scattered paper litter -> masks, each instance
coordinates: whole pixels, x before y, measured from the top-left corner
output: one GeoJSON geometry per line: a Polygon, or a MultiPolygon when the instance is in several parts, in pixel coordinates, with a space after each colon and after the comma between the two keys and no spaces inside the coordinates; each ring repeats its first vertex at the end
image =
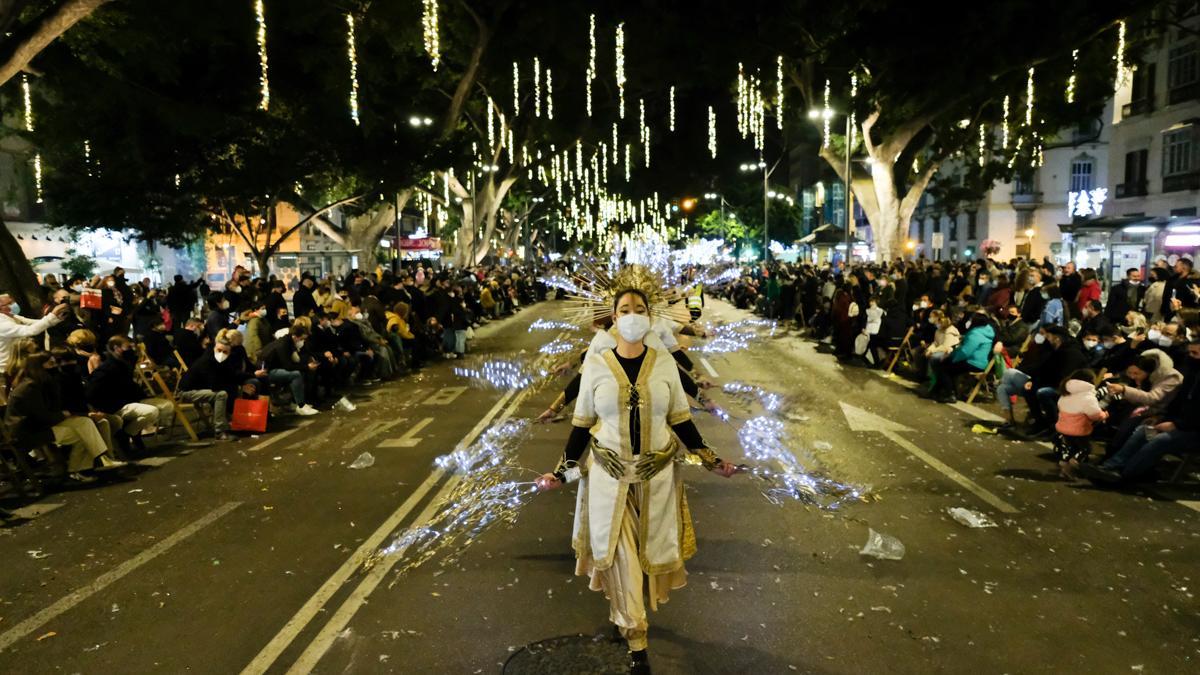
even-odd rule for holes
{"type": "Polygon", "coordinates": [[[987,515],[961,507],[952,507],[947,509],[947,513],[957,522],[971,528],[983,528],[998,527],[997,523],[990,519],[987,515]]]}

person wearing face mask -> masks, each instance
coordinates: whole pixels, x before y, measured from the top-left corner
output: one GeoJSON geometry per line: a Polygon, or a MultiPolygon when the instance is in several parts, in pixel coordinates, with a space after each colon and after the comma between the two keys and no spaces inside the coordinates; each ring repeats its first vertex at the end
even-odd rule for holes
{"type": "Polygon", "coordinates": [[[185,403],[200,404],[211,410],[211,426],[216,440],[221,441],[229,440],[234,438],[228,431],[228,418],[227,414],[228,400],[236,395],[239,383],[235,363],[229,359],[233,348],[227,336],[219,336],[214,343],[212,351],[207,352],[191,366],[181,379],[178,392],[175,396],[177,400],[185,403]]]}
{"type": "Polygon", "coordinates": [[[1070,374],[1086,366],[1087,360],[1079,343],[1070,337],[1065,328],[1058,326],[1046,326],[1038,329],[1019,368],[1007,368],[996,387],[996,399],[1007,421],[998,428],[1004,433],[1019,437],[1031,437],[1049,433],[1057,415],[1058,386],[1070,374]],[[1027,428],[1022,433],[1017,429],[1012,401],[1013,396],[1023,396],[1028,407],[1027,428]]]}
{"type": "Polygon", "coordinates": [[[1124,377],[1120,382],[1113,378],[1105,383],[1105,387],[1110,395],[1121,400],[1121,404],[1115,407],[1114,422],[1116,432],[1107,444],[1107,456],[1111,456],[1117,452],[1145,419],[1161,416],[1183,380],[1183,375],[1175,368],[1173,360],[1162,350],[1154,349],[1147,351],[1124,369],[1124,377]]]}
{"type": "Polygon", "coordinates": [[[1019,309],[1023,320],[1033,330],[1037,325],[1042,316],[1042,312],[1047,300],[1042,294],[1042,280],[1041,273],[1035,268],[1031,268],[1026,273],[1023,295],[1019,302],[1019,309]]]}
{"type": "Polygon", "coordinates": [[[644,342],[651,328],[649,300],[641,290],[625,290],[615,293],[614,305],[617,346],[585,357],[583,378],[572,421],[572,431],[557,469],[536,479],[539,490],[553,490],[570,481],[580,481],[573,547],[577,558],[576,575],[589,577],[591,589],[604,592],[610,601],[610,619],[630,648],[631,672],[648,673],[646,596],[651,610],[668,599],[669,592],[686,584],[685,561],[695,553],[694,536],[676,458],[682,451],[696,454],[707,469],[729,478],[737,467],[721,460],[704,442],[692,421],[675,362],[644,342]]]}
{"type": "Polygon", "coordinates": [[[1067,318],[1065,307],[1059,287],[1052,283],[1042,287],[1040,292],[1044,302],[1038,326],[1066,326],[1067,318]]]}
{"type": "Polygon", "coordinates": [[[1099,485],[1110,485],[1134,482],[1150,475],[1163,455],[1195,452],[1200,445],[1200,340],[1192,340],[1187,346],[1187,360],[1183,370],[1183,379],[1160,416],[1145,418],[1118,451],[1098,466],[1083,465],[1080,473],[1099,485]]]}
{"type": "MultiPolygon", "coordinates": [[[[22,339],[38,336],[61,323],[69,308],[63,304],[58,305],[39,320],[33,321],[20,316],[21,307],[10,294],[4,293],[0,295],[0,379],[7,378],[10,354],[14,343],[22,339]]],[[[6,391],[7,387],[3,386],[7,380],[0,383],[0,392],[6,391]]]]}
{"type": "Polygon", "coordinates": [[[271,332],[290,326],[291,321],[289,316],[287,302],[284,296],[285,287],[282,281],[276,280],[271,282],[269,292],[266,298],[262,303],[265,307],[271,332]]]}
{"type": "Polygon", "coordinates": [[[204,324],[204,335],[210,340],[214,339],[219,331],[231,325],[230,316],[231,312],[229,300],[221,294],[215,292],[209,295],[208,302],[209,311],[204,324]]]}
{"type": "Polygon", "coordinates": [[[112,336],[106,344],[107,355],[88,380],[86,391],[87,402],[91,408],[121,418],[121,429],[115,435],[122,449],[128,452],[129,448],[144,451],[141,434],[163,425],[174,413],[173,404],[166,399],[147,397],[138,382],[134,371],[138,366],[138,355],[135,345],[125,336],[112,336]]]}
{"type": "Polygon", "coordinates": [[[302,325],[294,324],[286,333],[267,344],[259,354],[260,369],[255,373],[267,379],[271,385],[286,387],[292,396],[291,412],[303,416],[317,415],[319,411],[307,402],[305,373],[310,373],[314,378],[319,364],[314,360],[308,359],[303,351],[310,331],[302,325]]]}
{"type": "Polygon", "coordinates": [[[1018,355],[1025,344],[1030,332],[1029,328],[1022,320],[1018,308],[1014,305],[1010,305],[1004,311],[1003,317],[997,327],[997,338],[1010,358],[1014,358],[1018,355]]]}

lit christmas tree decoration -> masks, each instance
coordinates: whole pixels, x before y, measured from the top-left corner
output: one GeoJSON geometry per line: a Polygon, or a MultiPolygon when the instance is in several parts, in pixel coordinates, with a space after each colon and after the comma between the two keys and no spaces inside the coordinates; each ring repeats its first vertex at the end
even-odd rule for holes
{"type": "Polygon", "coordinates": [[[267,32],[265,17],[264,0],[256,0],[255,7],[257,27],[256,38],[259,52],[260,70],[260,109],[264,110],[268,109],[270,99],[268,69],[268,60],[266,44],[267,32]]]}
{"type": "Polygon", "coordinates": [[[672,85],[669,90],[669,132],[675,132],[675,96],[676,87],[672,85]]]}
{"type": "Polygon", "coordinates": [[[346,14],[347,26],[348,56],[349,60],[351,85],[350,90],[350,115],[356,126],[360,124],[358,95],[359,91],[357,55],[355,33],[355,23],[352,14],[346,14]]]}
{"type": "Polygon", "coordinates": [[[777,56],[777,68],[776,72],[777,84],[776,109],[776,120],[778,130],[783,130],[784,114],[784,90],[783,67],[783,55],[777,56]]]}
{"type": "Polygon", "coordinates": [[[589,58],[586,76],[586,110],[588,117],[592,117],[592,82],[596,79],[597,75],[596,59],[597,55],[596,28],[595,14],[589,16],[589,58]]]}
{"type": "Polygon", "coordinates": [[[625,114],[625,85],[626,81],[625,68],[625,59],[624,50],[625,46],[624,23],[622,22],[616,27],[615,70],[616,78],[619,94],[619,117],[624,120],[625,114]]]}
{"type": "Polygon", "coordinates": [[[541,70],[540,65],[540,61],[538,57],[534,57],[533,62],[533,71],[534,75],[533,79],[534,95],[534,111],[536,117],[541,117],[541,91],[540,76],[541,70]]]}
{"type": "Polygon", "coordinates": [[[717,158],[717,140],[716,117],[714,108],[710,105],[708,108],[708,147],[710,154],[713,159],[717,158]]]}
{"type": "Polygon", "coordinates": [[[1126,23],[1122,20],[1118,25],[1118,39],[1116,51],[1114,58],[1116,62],[1116,73],[1114,89],[1118,90],[1125,85],[1128,79],[1129,71],[1125,64],[1126,38],[1126,23]]]}
{"type": "Polygon", "coordinates": [[[1066,103],[1074,103],[1075,99],[1076,84],[1077,78],[1076,71],[1078,64],[1078,60],[1079,50],[1075,48],[1072,52],[1072,71],[1068,79],[1066,89],[1066,103]]]}
{"type": "Polygon", "coordinates": [[[438,17],[438,5],[437,0],[423,0],[423,9],[422,22],[424,45],[426,52],[430,58],[433,70],[436,71],[440,62],[440,43],[438,17]]]}

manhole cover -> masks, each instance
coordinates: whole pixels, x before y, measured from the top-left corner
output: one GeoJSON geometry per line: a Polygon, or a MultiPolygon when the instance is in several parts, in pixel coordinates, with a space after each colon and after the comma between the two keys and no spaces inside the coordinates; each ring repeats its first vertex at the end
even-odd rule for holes
{"type": "Polygon", "coordinates": [[[552,638],[528,645],[513,654],[506,663],[502,671],[504,675],[540,675],[544,674],[563,675],[609,675],[629,673],[629,658],[627,645],[623,642],[615,642],[607,636],[573,635],[552,638]]]}

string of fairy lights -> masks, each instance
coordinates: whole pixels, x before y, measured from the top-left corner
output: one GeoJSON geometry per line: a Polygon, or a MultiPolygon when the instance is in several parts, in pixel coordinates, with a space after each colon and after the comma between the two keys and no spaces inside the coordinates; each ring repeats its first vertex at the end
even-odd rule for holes
{"type": "Polygon", "coordinates": [[[350,88],[349,103],[350,115],[355,125],[360,125],[359,108],[359,91],[358,68],[357,49],[355,33],[355,21],[352,14],[346,14],[347,29],[348,56],[350,75],[350,88]]]}

